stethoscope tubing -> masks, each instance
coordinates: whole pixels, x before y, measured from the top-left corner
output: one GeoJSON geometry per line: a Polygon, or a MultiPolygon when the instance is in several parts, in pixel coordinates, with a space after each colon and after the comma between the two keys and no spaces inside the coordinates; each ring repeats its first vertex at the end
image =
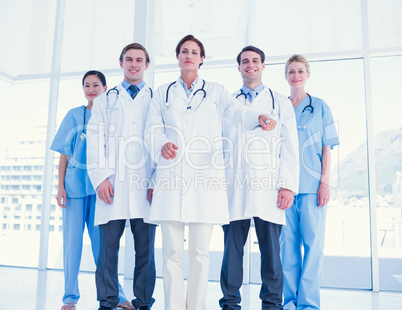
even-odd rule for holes
{"type": "MultiPolygon", "coordinates": [[[[271,92],[270,93],[272,100],[272,107],[274,111],[275,109],[275,102],[272,90],[269,88],[267,89],[271,92]]],[[[247,97],[246,93],[244,93],[242,89],[240,89],[240,93],[236,96],[236,100],[239,96],[244,96],[245,100],[245,102],[247,101],[247,97]]]]}
{"type": "MultiPolygon", "coordinates": [[[[176,83],[176,81],[175,81],[170,84],[169,85],[166,91],[165,106],[166,109],[169,109],[170,107],[170,105],[168,101],[170,87],[176,83]]],[[[201,88],[196,90],[193,94],[192,97],[193,98],[199,91],[203,92],[203,100],[206,96],[206,92],[204,88],[205,86],[205,80],[203,80],[203,84],[201,88]]],[[[191,110],[191,106],[189,104],[187,107],[188,110],[191,110]]],[[[197,107],[198,109],[198,106],[197,107]]]]}
{"type": "Polygon", "coordinates": [[[309,104],[303,108],[301,115],[303,115],[303,114],[307,109],[310,110],[310,114],[305,125],[303,126],[300,125],[301,120],[301,116],[300,115],[299,123],[297,127],[299,128],[297,129],[306,129],[312,115],[314,110],[314,107],[312,105],[312,100],[311,96],[307,93],[306,94],[308,95],[309,99],[309,104]]]}

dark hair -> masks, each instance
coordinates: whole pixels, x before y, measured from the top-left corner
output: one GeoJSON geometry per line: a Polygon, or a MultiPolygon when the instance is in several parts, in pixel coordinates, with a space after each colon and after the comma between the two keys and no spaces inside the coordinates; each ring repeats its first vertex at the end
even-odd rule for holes
{"type": "Polygon", "coordinates": [[[86,77],[94,75],[98,77],[100,80],[103,86],[105,86],[107,85],[105,76],[102,72],[94,70],[92,70],[87,72],[86,72],[83,77],[82,82],[82,86],[84,86],[84,84],[86,77]]]}
{"type": "Polygon", "coordinates": [[[260,55],[261,61],[261,63],[264,63],[265,59],[265,55],[263,51],[256,47],[251,45],[249,46],[244,47],[238,55],[237,58],[238,65],[240,65],[241,59],[241,54],[244,52],[251,51],[256,53],[260,55]]]}
{"type": "Polygon", "coordinates": [[[120,62],[123,62],[123,57],[126,52],[131,49],[141,50],[145,52],[144,53],[146,57],[146,63],[149,64],[150,62],[150,58],[148,53],[144,46],[138,43],[131,43],[124,47],[121,53],[119,58],[120,62]]]}
{"type": "MultiPolygon", "coordinates": [[[[199,46],[200,50],[200,55],[201,57],[205,57],[205,49],[201,41],[195,38],[193,35],[189,34],[190,35],[187,35],[180,40],[176,47],[176,58],[179,55],[181,46],[187,41],[192,41],[196,43],[199,46]]],[[[203,64],[203,63],[204,62],[200,63],[199,67],[203,64]]]]}

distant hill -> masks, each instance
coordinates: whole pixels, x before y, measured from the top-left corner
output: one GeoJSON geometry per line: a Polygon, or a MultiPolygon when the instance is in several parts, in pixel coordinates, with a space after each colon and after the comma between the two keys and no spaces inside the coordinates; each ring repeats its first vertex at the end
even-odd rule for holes
{"type": "MultiPolygon", "coordinates": [[[[402,171],[402,128],[384,131],[375,136],[375,162],[376,172],[377,194],[392,193],[392,185],[396,178],[396,171],[402,171]]],[[[355,151],[351,153],[343,160],[339,163],[339,190],[352,191],[367,191],[368,185],[367,158],[367,146],[366,142],[359,145],[355,151]]]]}

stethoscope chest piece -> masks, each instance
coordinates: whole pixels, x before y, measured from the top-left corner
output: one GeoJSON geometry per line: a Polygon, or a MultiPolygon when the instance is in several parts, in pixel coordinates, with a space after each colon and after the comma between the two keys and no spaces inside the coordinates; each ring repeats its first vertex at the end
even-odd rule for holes
{"type": "Polygon", "coordinates": [[[80,138],[82,141],[86,140],[87,137],[85,133],[81,133],[80,138]]]}

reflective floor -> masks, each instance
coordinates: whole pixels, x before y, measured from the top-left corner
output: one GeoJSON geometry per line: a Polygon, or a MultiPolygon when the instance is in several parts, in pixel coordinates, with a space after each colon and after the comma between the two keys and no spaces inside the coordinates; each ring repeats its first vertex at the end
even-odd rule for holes
{"type": "MultiPolygon", "coordinates": [[[[60,310],[64,283],[63,271],[56,270],[39,271],[35,269],[0,266],[0,310],[7,310],[21,309],[30,310],[60,310]]],[[[402,293],[387,292],[373,293],[369,291],[351,290],[322,289],[321,293],[322,299],[322,310],[402,310],[402,293]]],[[[96,299],[95,285],[93,273],[86,272],[79,275],[81,297],[76,310],[95,310],[99,308],[96,299]]],[[[242,310],[257,310],[262,308],[258,297],[259,291],[259,285],[245,285],[242,290],[243,304],[242,310]]],[[[221,293],[218,282],[210,282],[208,291],[207,310],[219,309],[218,304],[221,293]]],[[[156,300],[152,310],[163,310],[163,280],[158,277],[154,296],[156,300]]],[[[128,298],[132,299],[132,280],[124,280],[120,278],[128,298]]]]}

